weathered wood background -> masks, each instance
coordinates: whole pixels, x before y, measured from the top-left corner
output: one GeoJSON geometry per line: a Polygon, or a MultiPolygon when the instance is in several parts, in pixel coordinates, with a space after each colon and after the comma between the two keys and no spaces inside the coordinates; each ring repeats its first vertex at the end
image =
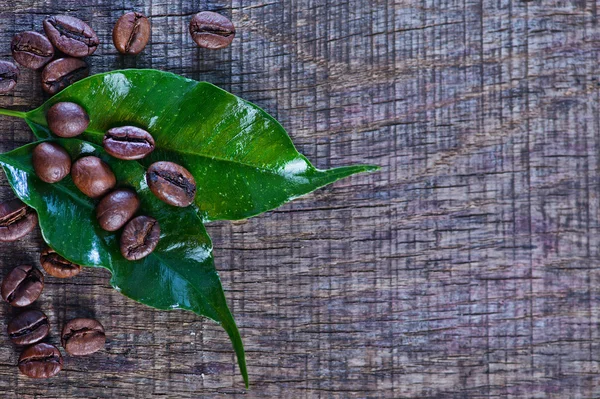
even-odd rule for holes
{"type": "MultiPolygon", "coordinates": [[[[225,397],[314,398],[600,398],[600,222],[600,130],[598,69],[600,41],[596,2],[585,0],[558,1],[456,0],[234,0],[214,1],[0,0],[0,58],[9,60],[11,35],[22,30],[40,30],[44,16],[64,12],[89,21],[104,43],[90,59],[93,72],[132,67],[157,68],[211,82],[261,106],[281,121],[301,151],[322,168],[358,162],[382,165],[380,173],[352,177],[260,217],[239,223],[216,223],[208,226],[215,243],[216,263],[247,348],[251,390],[244,390],[227,335],[217,326],[188,313],[153,311],[121,296],[109,287],[107,272],[89,269],[73,280],[47,279],[47,288],[38,304],[54,322],[51,342],[58,342],[57,330],[67,318],[91,314],[103,322],[110,336],[105,351],[86,358],[66,358],[65,371],[49,381],[33,381],[20,375],[15,366],[18,354],[4,336],[0,351],[0,395],[4,398],[178,398],[225,397]],[[232,46],[224,51],[203,51],[194,45],[187,32],[189,17],[199,10],[215,10],[231,17],[239,32],[232,46]],[[117,55],[109,34],[118,16],[135,8],[152,18],[152,43],[136,59],[117,55]]],[[[38,231],[23,242],[0,245],[2,273],[19,263],[36,263],[43,243],[38,231]]],[[[25,71],[14,95],[0,96],[0,106],[26,110],[43,102],[37,73],[25,71]]],[[[33,139],[23,121],[0,118],[0,150],[7,151],[33,139]]],[[[4,176],[0,177],[0,200],[12,197],[4,176]]],[[[13,311],[0,305],[0,320],[6,320],[13,311]]]]}

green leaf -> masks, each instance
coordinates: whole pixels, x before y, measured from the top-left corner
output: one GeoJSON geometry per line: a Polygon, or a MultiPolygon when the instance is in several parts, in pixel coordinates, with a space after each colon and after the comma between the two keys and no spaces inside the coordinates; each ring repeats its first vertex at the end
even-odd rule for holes
{"type": "Polygon", "coordinates": [[[83,266],[104,267],[112,272],[111,285],[132,299],[159,309],[186,309],[215,320],[223,326],[232,341],[246,386],[248,382],[243,345],[235,323],[226,303],[221,284],[213,263],[212,245],[203,225],[206,221],[243,219],[275,208],[283,203],[352,174],[379,169],[368,165],[350,166],[323,171],[317,169],[295,149],[288,135],[278,122],[256,106],[205,82],[197,82],[169,73],[153,70],[124,70],[95,75],[78,82],[53,97],[40,107],[27,113],[0,109],[0,114],[24,118],[40,140],[52,139],[45,117],[48,108],[59,101],[73,101],[84,107],[92,119],[88,128],[79,139],[57,140],[75,159],[84,154],[95,153],[109,163],[121,185],[130,186],[138,192],[142,203],[141,212],[157,219],[161,227],[161,239],[156,250],[148,257],[136,262],[126,261],[119,252],[118,234],[105,232],[98,226],[94,214],[95,202],[79,192],[69,177],[54,185],[44,183],[35,176],[31,163],[32,144],[0,156],[0,162],[14,191],[23,201],[37,210],[44,239],[62,256],[83,266]],[[146,185],[145,168],[158,160],[175,162],[187,168],[194,176],[198,186],[195,205],[184,209],[166,205],[153,196],[146,185]],[[106,130],[123,125],[139,126],[150,132],[156,141],[156,150],[141,161],[122,161],[109,157],[99,146],[106,130]]]}
{"type": "Polygon", "coordinates": [[[11,186],[19,198],[37,211],[41,230],[45,241],[65,258],[80,265],[105,268],[112,272],[111,285],[123,294],[139,302],[160,309],[184,309],[209,318],[221,324],[229,335],[234,347],[242,375],[247,387],[248,381],[243,344],[234,320],[227,306],[220,280],[213,263],[212,244],[194,207],[176,208],[159,201],[148,189],[145,179],[145,170],[139,163],[122,161],[110,157],[98,146],[76,139],[61,139],[56,141],[68,151],[74,160],[87,153],[99,156],[110,165],[120,185],[130,187],[136,190],[141,201],[140,214],[146,214],[158,220],[161,228],[161,238],[156,250],[141,261],[126,261],[119,252],[119,234],[106,232],[99,227],[95,217],[95,201],[82,194],[74,185],[70,176],[55,184],[46,184],[36,177],[31,162],[31,153],[37,142],[0,155],[0,163],[5,171],[11,186]]]}
{"type": "Polygon", "coordinates": [[[111,127],[127,125],[139,126],[149,131],[156,140],[156,151],[140,162],[145,166],[159,160],[169,160],[183,165],[193,174],[198,184],[196,204],[203,221],[244,219],[275,208],[292,199],[353,174],[378,169],[372,166],[350,166],[323,171],[315,168],[305,157],[298,153],[282,126],[260,108],[208,83],[194,81],[170,73],[154,70],[124,70],[95,75],[78,82],[56,95],[39,108],[26,114],[25,118],[38,138],[50,138],[45,116],[47,109],[58,101],[74,101],[86,109],[91,119],[90,128],[83,134],[82,139],[101,145],[104,133],[111,127]]]}

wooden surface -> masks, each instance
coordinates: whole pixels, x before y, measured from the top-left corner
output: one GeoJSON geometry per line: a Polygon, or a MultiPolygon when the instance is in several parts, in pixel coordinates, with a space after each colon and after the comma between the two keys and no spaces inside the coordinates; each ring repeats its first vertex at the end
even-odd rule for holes
{"type": "MultiPolygon", "coordinates": [[[[68,13],[89,21],[104,43],[90,59],[93,73],[126,67],[157,68],[209,81],[261,106],[281,121],[301,151],[321,168],[358,162],[380,164],[382,172],[352,177],[260,217],[237,223],[215,223],[208,227],[215,244],[216,263],[246,346],[252,389],[244,390],[227,336],[217,325],[188,313],[155,311],[128,300],[109,288],[107,272],[89,269],[73,280],[49,279],[39,306],[50,316],[55,328],[50,342],[57,342],[57,327],[75,315],[93,315],[103,322],[110,337],[105,351],[86,358],[66,358],[65,371],[50,381],[32,381],[18,374],[15,365],[18,354],[5,338],[0,350],[0,395],[4,398],[189,398],[208,397],[321,398],[600,398],[600,288],[599,246],[600,130],[598,69],[600,41],[596,2],[590,1],[393,0],[153,1],[0,0],[0,58],[10,59],[10,39],[15,32],[39,28],[46,14],[68,13]],[[231,16],[239,31],[231,48],[214,52],[197,49],[186,31],[191,14],[208,8],[231,16]],[[118,56],[109,39],[113,22],[131,8],[148,14],[153,24],[151,44],[137,59],[118,56]]],[[[43,243],[38,231],[25,241],[0,245],[2,272],[19,263],[36,263],[43,243]]],[[[14,95],[0,97],[0,106],[26,110],[41,104],[43,97],[35,73],[25,71],[14,95]]],[[[33,139],[23,121],[0,118],[0,150],[7,151],[33,139]]],[[[0,200],[12,197],[4,177],[0,178],[0,200]]],[[[0,305],[0,320],[6,320],[12,311],[0,305]]]]}

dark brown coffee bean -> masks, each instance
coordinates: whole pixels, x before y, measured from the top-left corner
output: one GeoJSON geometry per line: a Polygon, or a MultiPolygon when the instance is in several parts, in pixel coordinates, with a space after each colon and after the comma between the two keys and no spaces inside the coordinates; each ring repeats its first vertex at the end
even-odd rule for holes
{"type": "Polygon", "coordinates": [[[54,49],[51,43],[45,36],[33,31],[27,31],[16,34],[13,38],[11,45],[12,55],[16,62],[26,68],[37,70],[47,64],[54,57],[54,49]]]}
{"type": "Polygon", "coordinates": [[[132,126],[124,126],[109,129],[104,137],[103,142],[104,147],[107,152],[114,157],[125,160],[134,160],[143,158],[154,150],[155,144],[153,137],[146,130],[132,126]]]}
{"type": "Polygon", "coordinates": [[[130,221],[125,227],[121,236],[120,245],[120,249],[123,256],[129,260],[138,260],[143,258],[153,252],[157,245],[160,237],[160,229],[158,221],[150,217],[144,216],[138,216],[130,221]]]}
{"type": "Polygon", "coordinates": [[[40,259],[40,263],[46,272],[52,276],[59,278],[69,278],[77,275],[82,271],[82,267],[67,260],[50,248],[46,248],[41,254],[40,259]]]}
{"type": "Polygon", "coordinates": [[[67,138],[71,138],[79,135],[85,131],[89,125],[90,120],[86,111],[78,104],[70,102],[59,102],[49,108],[47,114],[47,120],[49,129],[55,134],[60,137],[67,138]]]}
{"type": "Polygon", "coordinates": [[[99,40],[92,28],[80,19],[63,15],[56,15],[48,18],[44,20],[43,24],[46,34],[52,43],[57,49],[70,56],[75,57],[83,57],[88,56],[95,52],[99,44],[99,40]]]}
{"type": "Polygon", "coordinates": [[[151,33],[151,26],[147,17],[138,12],[129,12],[120,17],[114,27],[112,35],[114,44],[118,51],[123,54],[135,55],[141,52],[147,44],[151,33]]]}
{"type": "Polygon", "coordinates": [[[125,225],[139,209],[140,203],[139,199],[133,190],[123,189],[119,189],[110,193],[101,200],[96,209],[96,215],[99,223],[102,228],[107,231],[116,231],[125,225]]]}
{"type": "Polygon", "coordinates": [[[103,325],[96,320],[85,318],[76,318],[68,322],[63,328],[61,338],[62,345],[69,354],[75,356],[81,356],[91,354],[103,348],[105,344],[105,331],[103,325]]]}
{"type": "Polygon", "coordinates": [[[56,143],[44,142],[36,146],[32,154],[32,161],[34,170],[37,176],[43,181],[47,183],[55,183],[60,181],[70,173],[71,165],[71,159],[66,150],[56,143]]]}
{"type": "Polygon", "coordinates": [[[77,81],[89,76],[89,69],[87,64],[85,61],[75,58],[61,58],[48,63],[42,72],[41,79],[42,87],[44,91],[51,95],[55,94],[77,81]]]}
{"type": "Polygon", "coordinates": [[[18,363],[19,370],[25,375],[31,378],[36,378],[40,379],[52,377],[62,370],[63,362],[63,358],[58,349],[53,345],[43,343],[39,343],[25,349],[20,355],[18,363]]]}
{"type": "Polygon", "coordinates": [[[0,61],[0,94],[6,93],[14,89],[17,83],[19,75],[19,70],[16,65],[10,62],[6,61],[0,61]]]}
{"type": "Polygon", "coordinates": [[[195,180],[191,173],[183,167],[174,163],[165,161],[162,161],[151,164],[147,171],[146,178],[150,190],[160,199],[170,205],[181,207],[186,207],[193,203],[196,191],[196,185],[195,180]]]}
{"type": "Polygon", "coordinates": [[[40,295],[44,286],[44,278],[42,273],[35,267],[28,265],[23,265],[15,268],[8,273],[3,280],[0,289],[1,294],[4,300],[14,307],[22,307],[27,306],[34,302],[40,295]]]}
{"type": "Polygon", "coordinates": [[[8,323],[7,330],[10,340],[17,345],[30,345],[42,340],[48,335],[50,328],[49,322],[47,316],[42,312],[38,310],[28,310],[19,314],[8,323]]]}
{"type": "Polygon", "coordinates": [[[38,221],[36,212],[18,199],[14,199],[0,204],[0,242],[4,242],[15,241],[30,233],[35,227],[38,221]]]}
{"type": "Polygon", "coordinates": [[[205,11],[194,15],[190,23],[189,28],[191,36],[198,46],[209,49],[220,49],[229,46],[233,40],[235,35],[235,28],[232,22],[226,17],[214,12],[205,11]]]}
{"type": "Polygon", "coordinates": [[[94,198],[98,198],[104,195],[112,189],[116,183],[116,178],[109,165],[104,162],[99,158],[94,156],[86,156],[76,161],[73,165],[71,171],[73,181],[80,191],[89,197],[94,198]]]}

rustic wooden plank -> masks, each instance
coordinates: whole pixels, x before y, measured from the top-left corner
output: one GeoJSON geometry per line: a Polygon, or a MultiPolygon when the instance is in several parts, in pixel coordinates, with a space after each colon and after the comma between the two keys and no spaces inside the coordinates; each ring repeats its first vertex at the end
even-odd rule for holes
{"type": "MultiPolygon", "coordinates": [[[[107,272],[91,269],[69,282],[50,279],[39,305],[56,324],[51,341],[57,343],[58,324],[75,315],[94,314],[110,332],[106,351],[87,358],[67,360],[65,371],[47,382],[29,381],[15,371],[17,353],[9,343],[0,346],[0,395],[4,397],[190,398],[231,396],[289,398],[363,397],[412,398],[590,398],[600,396],[598,324],[600,320],[599,213],[600,128],[597,67],[600,35],[596,1],[477,1],[337,0],[118,1],[98,0],[91,2],[2,0],[0,10],[0,58],[10,58],[9,40],[16,31],[39,28],[46,14],[67,12],[92,22],[104,45],[90,59],[94,73],[124,67],[159,68],[218,85],[263,107],[283,123],[301,151],[322,168],[354,162],[378,163],[384,169],[376,174],[352,177],[260,217],[245,222],[212,224],[207,228],[214,239],[216,262],[246,345],[252,389],[244,391],[226,334],[216,325],[187,313],[153,311],[120,296],[109,287],[107,272]],[[214,53],[197,49],[187,34],[187,22],[193,13],[207,8],[230,15],[239,32],[232,48],[214,53]],[[120,56],[110,44],[110,29],[121,12],[132,9],[142,10],[153,20],[153,40],[144,53],[134,59],[120,56]]],[[[42,243],[39,231],[23,242],[0,245],[0,268],[5,271],[18,262],[36,262],[42,243]]],[[[14,95],[0,97],[0,106],[29,109],[41,103],[43,97],[34,73],[25,71],[14,95]]],[[[32,140],[25,123],[4,118],[0,120],[0,150],[6,151],[32,140]]],[[[11,197],[5,178],[0,178],[0,200],[11,197]]],[[[0,306],[0,321],[12,314],[8,306],[0,306]]]]}

